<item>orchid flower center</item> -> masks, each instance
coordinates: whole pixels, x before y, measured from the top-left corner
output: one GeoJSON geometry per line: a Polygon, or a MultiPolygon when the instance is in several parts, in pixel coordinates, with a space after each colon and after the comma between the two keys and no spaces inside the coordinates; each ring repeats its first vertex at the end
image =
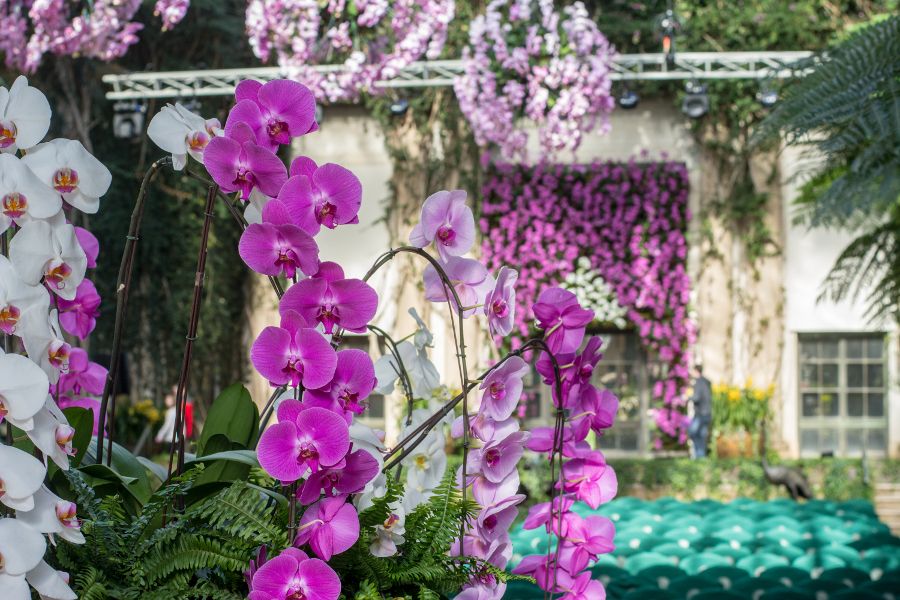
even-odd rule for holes
{"type": "Polygon", "coordinates": [[[195,152],[202,153],[205,148],[208,144],[210,140],[210,134],[204,131],[192,131],[186,135],[185,141],[189,150],[195,152]]]}
{"type": "Polygon", "coordinates": [[[13,192],[6,195],[2,198],[2,210],[5,215],[10,218],[15,219],[21,218],[25,213],[27,209],[27,198],[22,194],[17,192],[13,192]]]}
{"type": "Polygon", "coordinates": [[[484,458],[485,463],[490,467],[494,467],[500,460],[501,454],[500,450],[495,448],[491,448],[485,453],[484,458]]]}
{"type": "Polygon", "coordinates": [[[64,501],[58,501],[56,507],[56,515],[61,524],[68,528],[79,529],[80,527],[80,521],[77,519],[76,514],[77,507],[75,503],[64,501]]]}
{"type": "Polygon", "coordinates": [[[494,529],[497,524],[497,516],[493,514],[484,519],[483,524],[486,529],[494,529]]]}
{"type": "Polygon", "coordinates": [[[436,231],[436,236],[439,241],[445,245],[449,245],[453,243],[455,239],[456,235],[454,229],[448,225],[443,225],[436,231]]]}
{"type": "Polygon", "coordinates": [[[295,276],[298,264],[296,253],[291,248],[281,248],[275,262],[276,266],[280,268],[284,273],[285,277],[292,278],[295,276]]]}
{"type": "Polygon", "coordinates": [[[491,310],[495,316],[499,318],[503,318],[507,316],[509,312],[509,308],[507,303],[504,299],[499,299],[491,302],[491,310]]]}
{"type": "Polygon", "coordinates": [[[17,324],[21,316],[21,311],[16,307],[12,305],[9,305],[0,309],[0,331],[8,335],[11,335],[15,333],[17,324]]]}
{"type": "Polygon", "coordinates": [[[17,128],[14,123],[5,121],[0,121],[0,148],[7,148],[15,143],[17,134],[17,128]]]}
{"type": "Polygon", "coordinates": [[[291,356],[288,360],[287,363],[283,369],[283,372],[288,375],[291,379],[293,387],[297,387],[302,379],[303,371],[303,364],[300,358],[291,356]]]}
{"type": "Polygon", "coordinates": [[[49,363],[62,372],[66,372],[68,371],[71,346],[66,342],[59,340],[54,340],[47,349],[49,363]]]}
{"type": "Polygon", "coordinates": [[[388,518],[384,522],[382,527],[386,530],[391,530],[397,522],[399,522],[400,518],[397,514],[391,513],[388,518]]]}
{"type": "Polygon", "coordinates": [[[79,186],[79,177],[77,171],[68,167],[64,167],[57,170],[52,177],[52,185],[57,192],[65,194],[73,192],[79,186]]]}
{"type": "Polygon", "coordinates": [[[317,320],[323,324],[325,329],[325,332],[329,334],[332,333],[334,325],[340,321],[340,316],[337,306],[327,302],[320,306],[317,316],[317,320]]]}
{"type": "Polygon", "coordinates": [[[45,272],[45,281],[59,290],[65,289],[66,281],[71,275],[73,270],[65,263],[58,259],[50,262],[46,271],[45,272]]]}
{"type": "Polygon", "coordinates": [[[358,414],[364,411],[366,406],[365,403],[361,403],[359,400],[359,394],[350,388],[345,387],[339,393],[338,398],[343,408],[358,414]]]}
{"type": "Polygon", "coordinates": [[[285,596],[285,600],[306,600],[307,597],[304,592],[299,583],[293,583],[285,596]]]}
{"type": "Polygon", "coordinates": [[[415,456],[414,461],[416,468],[423,470],[427,469],[429,461],[427,455],[423,454],[419,454],[415,456]]]}
{"type": "Polygon", "coordinates": [[[316,446],[310,442],[302,442],[299,447],[297,458],[298,463],[317,459],[318,453],[316,446]]]}
{"type": "Polygon", "coordinates": [[[9,411],[6,405],[6,399],[0,394],[0,419],[4,419],[7,415],[9,411]]]}
{"type": "Polygon", "coordinates": [[[290,143],[290,136],[288,124],[275,118],[270,118],[267,123],[266,128],[267,133],[272,140],[280,144],[290,143]]]}
{"type": "Polygon", "coordinates": [[[248,197],[253,187],[257,184],[256,179],[251,170],[245,167],[239,167],[236,173],[235,178],[232,183],[236,186],[241,189],[244,197],[248,197]]]}
{"type": "Polygon", "coordinates": [[[491,383],[489,387],[489,392],[492,399],[497,400],[502,400],[506,395],[506,391],[505,386],[502,382],[496,381],[491,383]]]}
{"type": "Polygon", "coordinates": [[[75,451],[72,446],[72,441],[74,437],[75,431],[71,426],[61,424],[56,428],[55,435],[56,443],[64,453],[71,456],[75,454],[75,451]]]}
{"type": "Polygon", "coordinates": [[[337,206],[325,200],[316,210],[316,216],[317,222],[329,228],[333,228],[337,225],[335,224],[337,206]]]}

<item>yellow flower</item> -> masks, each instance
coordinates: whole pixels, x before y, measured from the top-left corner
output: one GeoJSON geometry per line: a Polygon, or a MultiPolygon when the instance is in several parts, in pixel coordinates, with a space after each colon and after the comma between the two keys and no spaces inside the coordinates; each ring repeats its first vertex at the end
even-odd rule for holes
{"type": "Polygon", "coordinates": [[[749,389],[753,388],[753,381],[752,377],[748,377],[745,383],[745,388],[749,389]]]}
{"type": "Polygon", "coordinates": [[[740,390],[734,387],[731,387],[728,392],[728,400],[733,403],[737,403],[740,399],[740,390]]]}

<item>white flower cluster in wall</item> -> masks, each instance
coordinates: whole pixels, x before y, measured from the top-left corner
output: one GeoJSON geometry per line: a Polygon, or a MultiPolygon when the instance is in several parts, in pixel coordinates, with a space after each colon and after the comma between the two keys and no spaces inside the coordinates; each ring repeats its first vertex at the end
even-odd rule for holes
{"type": "Polygon", "coordinates": [[[620,329],[624,329],[627,325],[627,310],[619,305],[615,293],[602,277],[592,268],[589,257],[580,257],[577,261],[575,270],[567,275],[561,286],[575,294],[582,307],[595,311],[595,321],[611,324],[620,329]]]}

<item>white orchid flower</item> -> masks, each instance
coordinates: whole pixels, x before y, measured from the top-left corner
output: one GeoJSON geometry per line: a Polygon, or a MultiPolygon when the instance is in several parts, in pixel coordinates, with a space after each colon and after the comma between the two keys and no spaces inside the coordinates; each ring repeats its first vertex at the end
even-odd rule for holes
{"type": "Polygon", "coordinates": [[[367,483],[365,488],[356,497],[354,502],[358,512],[362,512],[373,505],[375,499],[383,497],[387,492],[387,475],[380,472],[374,479],[367,483]]]}
{"type": "Polygon", "coordinates": [[[5,354],[0,349],[0,418],[7,420],[16,427],[26,432],[31,430],[34,426],[33,420],[44,405],[49,387],[48,377],[40,367],[26,357],[16,354],[5,354]]]}
{"type": "Polygon", "coordinates": [[[179,103],[173,105],[167,104],[151,119],[147,132],[152,141],[163,150],[172,154],[173,168],[177,171],[182,170],[186,164],[188,154],[202,164],[203,160],[203,153],[210,140],[217,136],[224,135],[218,119],[205,119],[189,110],[179,103]]]}
{"type": "Polygon", "coordinates": [[[76,516],[76,503],[64,500],[53,493],[46,486],[42,486],[34,496],[35,505],[31,511],[16,511],[16,518],[26,525],[42,533],[52,536],[56,535],[73,544],[81,544],[86,541],[80,530],[81,523],[76,516]]]}
{"type": "MultiPolygon", "coordinates": [[[[38,531],[19,519],[3,518],[0,521],[0,576],[23,576],[29,571],[35,568],[42,561],[46,548],[46,542],[43,535],[38,531]]],[[[15,597],[2,594],[4,587],[0,583],[0,598],[15,597]]]]}
{"type": "Polygon", "coordinates": [[[29,454],[12,446],[0,444],[0,502],[10,508],[17,510],[31,510],[34,506],[33,496],[41,486],[47,470],[41,462],[29,454]]]}
{"type": "Polygon", "coordinates": [[[22,323],[22,338],[25,349],[30,359],[40,367],[48,377],[50,384],[56,384],[59,379],[60,373],[68,372],[71,347],[64,339],[58,321],[58,311],[54,309],[44,316],[31,312],[22,323]]]}
{"type": "Polygon", "coordinates": [[[247,205],[244,211],[244,217],[248,224],[258,224],[263,222],[262,213],[264,208],[271,198],[260,191],[258,187],[254,187],[249,196],[247,205]]]}
{"type": "Polygon", "coordinates": [[[383,453],[386,449],[384,443],[384,432],[374,429],[358,421],[354,421],[349,427],[350,438],[354,449],[363,449],[372,455],[378,463],[381,468],[384,463],[384,457],[383,453]]]}
{"type": "Polygon", "coordinates": [[[63,223],[52,225],[45,221],[32,221],[24,224],[14,237],[10,245],[10,258],[19,276],[28,285],[38,285],[43,278],[49,289],[65,300],[71,300],[75,298],[78,287],[84,278],[87,265],[87,256],[78,241],[73,225],[63,223]]]}
{"type": "Polygon", "coordinates": [[[372,555],[379,557],[387,557],[395,555],[398,550],[397,546],[405,542],[403,535],[405,532],[405,512],[401,502],[394,502],[389,505],[390,513],[387,519],[381,524],[375,526],[375,538],[370,546],[370,551],[372,555]]]}
{"type": "Polygon", "coordinates": [[[41,600],[77,600],[77,596],[72,590],[69,585],[69,578],[68,574],[56,570],[44,561],[41,561],[38,566],[31,570],[26,575],[26,580],[40,595],[41,600]]]}
{"type": "MultiPolygon", "coordinates": [[[[428,398],[433,390],[440,385],[440,376],[436,368],[428,358],[424,351],[419,351],[414,344],[406,341],[397,344],[397,351],[412,385],[414,398],[428,398]]],[[[400,368],[393,354],[388,354],[375,361],[375,370],[377,382],[376,393],[386,395],[393,392],[396,382],[399,377],[400,368]]]]}
{"type": "Polygon", "coordinates": [[[60,212],[62,203],[60,196],[45,184],[18,158],[11,154],[0,154],[0,233],[6,231],[12,223],[20,224],[31,219],[47,219],[60,212]]]}
{"type": "Polygon", "coordinates": [[[42,409],[34,417],[34,427],[26,433],[32,442],[44,455],[45,464],[49,458],[62,470],[69,470],[69,457],[75,454],[75,450],[72,445],[75,431],[69,424],[64,414],[58,407],[53,397],[48,395],[42,409]]]}
{"type": "Polygon", "coordinates": [[[0,152],[12,153],[19,149],[27,150],[40,142],[50,129],[51,109],[47,98],[37,89],[28,85],[27,77],[19,76],[14,82],[10,89],[0,88],[0,152]]]}
{"type": "Polygon", "coordinates": [[[415,308],[410,308],[408,312],[416,322],[418,327],[414,337],[414,343],[419,352],[424,351],[424,348],[433,346],[433,335],[430,331],[425,323],[418,314],[415,308]]]}
{"type": "Polygon", "coordinates": [[[0,598],[7,600],[31,600],[32,598],[29,586],[24,575],[11,575],[0,572],[0,598]]]}
{"type": "Polygon", "coordinates": [[[88,214],[95,214],[99,208],[99,198],[107,192],[111,184],[112,174],[101,162],[88,152],[79,141],[64,139],[55,139],[51,141],[40,144],[30,151],[22,160],[38,177],[41,181],[58,192],[68,204],[88,214]]]}
{"type": "Polygon", "coordinates": [[[49,292],[41,285],[29,285],[22,281],[12,264],[6,257],[0,255],[0,333],[21,336],[20,322],[28,320],[30,314],[46,316],[49,310],[50,300],[49,292]]]}

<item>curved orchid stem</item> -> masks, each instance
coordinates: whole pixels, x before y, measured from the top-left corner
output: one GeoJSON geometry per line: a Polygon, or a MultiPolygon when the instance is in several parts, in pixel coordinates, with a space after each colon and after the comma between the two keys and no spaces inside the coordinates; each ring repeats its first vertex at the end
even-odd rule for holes
{"type": "Polygon", "coordinates": [[[128,303],[135,256],[144,212],[145,201],[148,195],[151,183],[162,167],[171,164],[171,159],[166,157],[153,163],[145,173],[139,191],[132,214],[117,280],[116,293],[116,310],[112,345],[110,355],[110,363],[99,410],[99,424],[97,438],[97,463],[102,464],[104,456],[104,438],[105,428],[109,427],[109,434],[107,464],[110,465],[114,432],[115,402],[112,403],[109,420],[107,421],[107,412],[110,407],[109,400],[118,380],[123,332],[128,303]]]}
{"type": "Polygon", "coordinates": [[[274,411],[275,401],[277,400],[278,396],[286,390],[287,386],[283,385],[275,389],[267,401],[262,413],[259,426],[259,432],[262,433],[266,428],[269,420],[274,411]]]}
{"type": "Polygon", "coordinates": [[[379,327],[369,324],[368,329],[384,340],[393,356],[397,362],[398,369],[397,370],[398,377],[404,389],[404,393],[407,400],[408,409],[407,426],[411,424],[411,418],[414,398],[410,379],[398,349],[398,343],[389,334],[379,327]]]}

